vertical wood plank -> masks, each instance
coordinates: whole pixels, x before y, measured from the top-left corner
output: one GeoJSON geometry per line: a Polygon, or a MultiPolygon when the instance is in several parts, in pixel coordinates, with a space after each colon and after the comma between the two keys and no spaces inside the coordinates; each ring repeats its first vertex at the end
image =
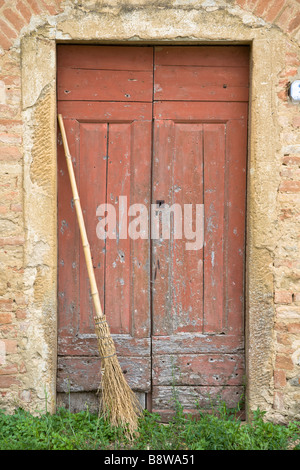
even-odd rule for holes
{"type": "MultiPolygon", "coordinates": [[[[75,335],[78,331],[78,323],[80,308],[80,297],[78,288],[80,273],[79,269],[80,247],[79,231],[75,208],[73,202],[72,193],[65,156],[62,144],[58,146],[58,171],[57,175],[58,181],[58,307],[59,311],[58,320],[58,332],[59,336],[58,349],[64,337],[69,337],[75,335]]],[[[70,136],[69,143],[69,149],[72,156],[75,176],[78,178],[78,150],[79,123],[73,119],[66,119],[65,124],[66,133],[70,136]]]]}
{"type": "MultiPolygon", "coordinates": [[[[107,124],[103,123],[93,123],[80,123],[79,129],[80,129],[79,139],[80,145],[79,153],[78,176],[78,189],[89,242],[91,251],[93,265],[101,303],[103,306],[104,296],[104,270],[105,266],[104,245],[104,241],[98,238],[96,231],[98,221],[96,215],[98,205],[104,203],[106,198],[106,168],[107,138],[107,124]]],[[[83,249],[80,246],[80,264],[79,268],[80,272],[80,333],[82,334],[94,332],[94,321],[93,317],[94,313],[92,298],[90,292],[90,286],[83,249]]]]}
{"type": "MultiPolygon", "coordinates": [[[[158,356],[153,357],[155,370],[154,407],[169,413],[170,374],[164,376],[165,364],[169,369],[173,353],[183,375],[176,375],[182,387],[183,396],[190,396],[191,386],[202,395],[202,391],[213,394],[226,385],[226,401],[241,388],[242,366],[244,237],[245,229],[246,145],[247,135],[245,110],[248,90],[248,54],[245,48],[155,47],[156,64],[159,68],[159,83],[154,83],[155,97],[168,100],[154,104],[153,183],[151,200],[151,159],[152,133],[151,126],[152,92],[133,79],[151,74],[153,48],[131,48],[88,46],[73,46],[74,55],[68,53],[72,50],[62,45],[59,54],[60,66],[58,72],[63,79],[59,104],[67,112],[66,127],[74,160],[100,294],[112,331],[116,336],[118,348],[124,355],[124,367],[128,372],[128,377],[137,389],[150,390],[150,262],[152,271],[153,349],[158,356]],[[130,204],[143,204],[150,209],[150,202],[155,204],[160,218],[166,205],[179,204],[183,213],[183,204],[205,204],[205,250],[187,250],[183,224],[183,239],[175,239],[173,226],[169,238],[152,240],[152,253],[149,238],[133,240],[120,236],[124,227],[119,215],[120,196],[126,196],[128,204],[121,215],[123,221],[130,204]],[[117,238],[101,241],[96,236],[96,207],[105,201],[116,207],[117,238]],[[91,87],[88,95],[73,83],[77,101],[64,91],[74,76],[93,77],[95,86],[91,87]],[[129,87],[115,86],[106,79],[112,70],[117,75],[130,79],[129,87]],[[124,103],[136,96],[149,103],[124,103]],[[111,95],[98,94],[105,84],[111,95]],[[132,96],[122,96],[126,87],[132,91],[132,96]],[[222,87],[229,76],[233,79],[227,88],[222,87]],[[216,96],[230,100],[216,103],[216,96]],[[177,78],[168,88],[170,76],[177,78]],[[142,364],[145,369],[141,375],[137,370],[142,364]],[[214,364],[218,364],[218,373],[214,374],[214,364]],[[104,103],[110,96],[114,103],[104,103]],[[188,80],[182,81],[183,71],[188,80]],[[198,79],[204,80],[202,88],[198,79]]],[[[70,372],[74,377],[74,387],[88,390],[96,386],[91,374],[97,369],[97,347],[93,339],[92,308],[80,245],[80,241],[70,189],[63,176],[66,169],[61,150],[58,145],[59,225],[59,343],[64,355],[63,364],[69,364],[63,374],[63,381],[70,372]],[[85,372],[77,377],[77,369],[82,366],[85,372]],[[84,356],[92,358],[91,363],[85,361],[84,356]]],[[[129,215],[125,230],[135,218],[129,215]]],[[[186,405],[190,408],[195,405],[188,398],[186,405]]]]}
{"type": "Polygon", "coordinates": [[[247,124],[246,120],[233,120],[228,122],[227,129],[226,155],[228,160],[227,165],[228,169],[227,174],[228,181],[226,198],[227,204],[227,225],[225,233],[226,237],[225,263],[227,272],[226,274],[227,284],[227,329],[232,334],[243,335],[244,329],[244,274],[245,252],[245,232],[246,210],[246,167],[247,145],[247,124]]]}
{"type": "MultiPolygon", "coordinates": [[[[116,225],[116,229],[115,238],[107,237],[106,244],[105,301],[104,305],[105,313],[109,321],[111,332],[121,334],[130,332],[131,328],[130,303],[131,277],[131,259],[130,255],[131,241],[128,236],[124,239],[120,238],[120,226],[116,225]]],[[[117,218],[119,210],[119,196],[126,196],[130,200],[131,155],[132,142],[131,141],[131,123],[111,123],[109,127],[108,161],[107,178],[107,203],[111,205],[115,210],[117,218]]],[[[122,222],[116,218],[116,222],[122,222]]]]}
{"type": "Polygon", "coordinates": [[[227,66],[234,67],[236,66],[249,68],[249,46],[231,46],[211,46],[207,47],[203,46],[159,46],[155,47],[155,65],[159,65],[168,66],[172,65],[183,66],[208,66],[220,67],[227,66]]]}
{"type": "Polygon", "coordinates": [[[153,71],[153,47],[138,46],[132,47],[132,46],[76,45],[61,45],[57,46],[57,59],[59,68],[64,67],[70,69],[92,69],[115,70],[144,70],[153,71]]]}
{"type": "Polygon", "coordinates": [[[182,238],[175,239],[173,230],[172,244],[171,248],[173,260],[172,280],[173,304],[173,332],[202,332],[203,312],[203,246],[196,247],[200,241],[202,220],[196,221],[196,205],[203,205],[203,138],[202,123],[175,123],[175,137],[174,142],[175,154],[172,164],[173,170],[171,183],[172,199],[172,204],[177,205],[181,208],[182,224],[182,238]]]}
{"type": "Polygon", "coordinates": [[[156,120],[154,124],[153,161],[152,202],[155,206],[155,210],[152,214],[152,293],[153,308],[152,327],[153,335],[173,334],[173,321],[172,317],[173,309],[172,282],[173,262],[173,258],[170,241],[162,232],[164,209],[166,205],[172,206],[172,188],[171,184],[174,146],[174,122],[166,120],[156,120]]]}
{"type": "Polygon", "coordinates": [[[132,334],[135,338],[140,338],[149,337],[151,333],[150,292],[150,279],[151,263],[150,242],[151,226],[150,228],[151,192],[151,169],[152,147],[152,121],[134,121],[132,125],[132,150],[131,185],[130,199],[129,204],[141,206],[143,213],[137,212],[137,215],[129,216],[128,223],[135,223],[140,216],[143,219],[142,226],[138,224],[135,230],[139,233],[138,238],[132,240],[131,245],[132,293],[131,300],[132,334]],[[144,225],[145,221],[147,225],[148,231],[144,225]]]}
{"type": "Polygon", "coordinates": [[[223,261],[224,203],[225,179],[225,128],[224,124],[204,124],[204,192],[205,214],[205,225],[204,268],[204,333],[221,333],[223,328],[224,304],[224,268],[223,261]]]}

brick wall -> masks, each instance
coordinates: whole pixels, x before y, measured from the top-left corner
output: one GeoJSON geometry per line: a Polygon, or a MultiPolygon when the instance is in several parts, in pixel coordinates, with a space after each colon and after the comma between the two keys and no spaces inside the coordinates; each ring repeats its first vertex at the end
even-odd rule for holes
{"type": "Polygon", "coordinates": [[[300,11],[300,6],[298,0],[237,0],[236,4],[247,11],[251,12],[256,16],[263,19],[265,22],[270,23],[279,28],[290,36],[299,41],[300,11]]]}
{"type": "MultiPolygon", "coordinates": [[[[300,313],[300,255],[299,251],[300,217],[300,162],[299,105],[291,104],[288,99],[287,92],[289,83],[299,76],[300,59],[298,47],[288,45],[285,57],[285,66],[279,74],[277,87],[278,107],[278,119],[281,126],[281,143],[282,147],[281,156],[280,182],[278,190],[278,229],[281,235],[275,251],[274,270],[275,291],[274,296],[276,315],[274,337],[275,346],[274,367],[274,392],[273,403],[274,409],[283,412],[291,411],[299,415],[300,383],[300,355],[299,351],[300,313]]],[[[263,13],[270,16],[276,25],[287,31],[288,35],[299,39],[300,11],[299,2],[264,2],[273,4],[263,13]]]]}
{"type": "MultiPolygon", "coordinates": [[[[34,30],[34,25],[46,18],[61,14],[75,2],[55,0],[22,0],[10,1],[0,0],[0,210],[0,407],[5,407],[9,403],[29,403],[34,400],[35,391],[26,382],[28,364],[23,353],[27,347],[26,330],[31,327],[28,321],[27,285],[24,279],[24,245],[25,241],[23,203],[23,157],[24,139],[21,103],[21,70],[20,39],[34,30]]],[[[300,77],[300,2],[295,0],[239,0],[235,2],[218,0],[207,3],[206,11],[235,7],[234,13],[242,10],[261,20],[261,27],[281,29],[286,38],[286,49],[285,64],[273,84],[276,93],[277,107],[275,111],[281,129],[279,147],[280,161],[280,174],[275,176],[279,180],[277,198],[270,204],[276,204],[277,218],[273,222],[280,234],[277,244],[272,253],[273,260],[275,317],[274,322],[274,339],[273,382],[270,387],[272,406],[278,416],[299,415],[300,385],[300,265],[299,247],[300,183],[300,127],[299,106],[288,102],[287,93],[289,82],[300,77]]],[[[203,2],[198,2],[199,9],[203,2]]]]}
{"type": "Polygon", "coordinates": [[[23,245],[24,241],[22,203],[22,123],[20,102],[21,98],[19,57],[13,50],[9,50],[23,25],[21,18],[15,12],[16,18],[20,18],[19,26],[13,20],[13,16],[9,15],[11,21],[6,17],[7,12],[13,13],[12,9],[7,6],[7,2],[1,0],[0,32],[1,54],[0,61],[1,65],[0,80],[0,162],[1,168],[0,191],[0,261],[1,265],[0,282],[0,342],[2,353],[0,359],[0,393],[4,398],[14,386],[16,390],[20,383],[19,375],[24,373],[18,356],[19,340],[19,322],[22,317],[26,318],[26,301],[22,294],[23,282],[23,245]]]}
{"type": "Polygon", "coordinates": [[[23,151],[23,124],[21,108],[21,60],[18,40],[31,29],[31,22],[46,15],[57,15],[61,10],[61,0],[24,0],[10,1],[0,0],[0,170],[1,174],[0,181],[0,407],[5,407],[12,402],[16,404],[31,402],[33,393],[29,387],[25,387],[23,382],[26,377],[27,368],[22,353],[26,347],[26,329],[30,327],[27,321],[28,303],[23,275],[24,271],[24,245],[25,239],[23,213],[23,171],[22,167],[23,151]]]}

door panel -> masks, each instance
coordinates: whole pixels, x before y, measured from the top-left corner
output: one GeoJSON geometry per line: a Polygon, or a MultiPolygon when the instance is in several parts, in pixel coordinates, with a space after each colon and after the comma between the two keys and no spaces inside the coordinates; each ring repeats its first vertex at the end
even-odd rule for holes
{"type": "Polygon", "coordinates": [[[154,127],[153,201],[164,201],[161,207],[157,208],[156,222],[162,225],[163,221],[167,221],[166,228],[170,231],[163,237],[152,241],[153,270],[154,274],[153,285],[153,335],[173,334],[177,332],[188,331],[192,332],[202,330],[203,316],[203,249],[198,257],[191,251],[186,250],[185,244],[191,242],[182,236],[186,230],[193,230],[193,227],[185,227],[182,219],[184,215],[183,206],[197,201],[198,205],[203,203],[203,186],[202,124],[175,123],[169,120],[163,121],[156,120],[154,127]]]}
{"type": "MultiPolygon", "coordinates": [[[[189,413],[194,415],[199,416],[199,410],[212,410],[212,408],[217,402],[226,403],[229,409],[236,407],[244,388],[240,386],[235,386],[227,387],[223,385],[219,386],[196,386],[192,385],[182,386],[181,385],[176,387],[176,398],[182,406],[185,413],[189,413]]],[[[152,409],[160,414],[162,420],[165,422],[171,419],[174,415],[174,392],[174,386],[163,386],[161,387],[153,387],[152,397],[155,408],[152,409]],[[166,403],[168,403],[169,407],[166,407],[166,403]]]]}
{"type": "MultiPolygon", "coordinates": [[[[224,67],[244,67],[249,69],[249,48],[246,46],[179,46],[163,47],[157,46],[155,49],[155,66],[185,66],[224,67]]],[[[248,77],[245,82],[248,83],[248,77]]]]}
{"type": "Polygon", "coordinates": [[[155,47],[154,99],[162,101],[188,101],[221,102],[248,101],[249,91],[249,56],[247,47],[225,47],[219,46],[202,47],[188,46],[182,47],[177,46],[173,47],[155,47]]]}
{"type": "MultiPolygon", "coordinates": [[[[150,239],[134,242],[124,235],[126,208],[123,201],[127,199],[128,206],[136,202],[150,206],[153,69],[153,48],[133,47],[75,46],[58,46],[58,111],[63,116],[84,216],[102,308],[108,319],[122,369],[132,389],[147,392],[151,387],[150,298],[150,239]],[[106,204],[116,218],[116,227],[105,224],[108,213],[103,210],[102,204],[106,204]],[[103,239],[99,234],[104,227],[112,230],[110,238],[103,239]]],[[[58,297],[59,308],[58,323],[58,367],[57,388],[60,392],[97,390],[101,379],[99,375],[100,367],[97,342],[94,330],[93,310],[88,279],[62,144],[58,142],[58,297]]]]}
{"type": "MultiPolygon", "coordinates": [[[[190,49],[165,47],[156,49],[154,83],[154,116],[153,201],[157,202],[156,219],[159,213],[161,224],[168,207],[178,203],[182,210],[189,204],[193,205],[190,236],[184,229],[185,216],[181,227],[184,237],[176,239],[175,212],[170,237],[153,240],[152,263],[153,280],[152,301],[153,306],[152,353],[153,357],[152,390],[152,408],[166,420],[172,409],[172,395],[175,390],[182,405],[191,412],[196,411],[196,402],[201,407],[207,407],[218,396],[226,401],[228,406],[235,406],[243,393],[244,359],[244,332],[243,327],[244,293],[245,207],[246,179],[248,64],[239,57],[238,48],[233,51],[237,56],[227,63],[217,62],[208,54],[209,48],[190,49]],[[204,207],[203,230],[203,245],[196,243],[196,249],[187,249],[192,233],[201,240],[201,231],[197,231],[195,212],[197,204],[204,207]]],[[[217,49],[215,57],[220,54],[221,49],[217,49]]]]}
{"type": "Polygon", "coordinates": [[[203,124],[203,130],[204,138],[203,144],[205,176],[204,187],[204,206],[205,218],[204,237],[205,241],[204,246],[204,254],[203,275],[205,290],[203,310],[204,314],[203,329],[203,333],[216,333],[220,334],[225,332],[225,318],[226,314],[224,306],[224,291],[226,282],[226,278],[224,270],[224,252],[225,248],[224,239],[224,221],[226,217],[225,169],[225,144],[226,128],[225,124],[216,123],[218,124],[203,124]]]}
{"type": "MultiPolygon", "coordinates": [[[[122,239],[120,220],[119,201],[120,196],[128,197],[128,205],[141,201],[148,206],[150,205],[151,121],[103,122],[106,118],[97,111],[94,115],[90,112],[89,121],[76,119],[76,104],[71,114],[75,119],[66,118],[63,102],[59,108],[64,118],[84,215],[101,302],[108,319],[116,345],[117,351],[130,385],[143,392],[150,389],[150,306],[149,251],[149,240],[133,244],[129,238],[122,239]],[[98,222],[97,208],[104,203],[111,204],[116,211],[117,231],[114,239],[100,240],[96,231],[98,222]]],[[[93,310],[87,273],[78,230],[63,150],[59,144],[58,165],[58,188],[59,249],[58,257],[59,269],[59,294],[58,391],[67,391],[67,387],[74,391],[92,389],[99,378],[95,379],[96,361],[100,371],[96,338],[94,331],[93,310]],[[82,377],[84,371],[85,383],[82,377]]]]}
{"type": "MultiPolygon", "coordinates": [[[[202,386],[214,396],[217,387],[232,387],[231,405],[237,403],[243,392],[244,357],[243,320],[244,237],[247,134],[243,109],[239,120],[217,121],[221,118],[215,113],[216,122],[206,123],[201,122],[187,121],[176,112],[178,122],[167,119],[154,121],[153,201],[165,201],[157,210],[162,219],[168,206],[178,203],[182,209],[187,204],[204,204],[204,245],[195,250],[186,248],[190,240],[184,229],[185,218],[182,222],[183,239],[175,239],[175,214],[170,239],[153,240],[153,256],[152,260],[153,284],[152,298],[153,310],[152,350],[153,354],[153,409],[166,418],[170,412],[170,382],[174,385],[184,403],[189,396],[186,406],[190,407],[190,386],[195,385],[196,401],[202,393],[202,386]]],[[[195,234],[195,209],[191,224],[195,234]]]]}
{"type": "Polygon", "coordinates": [[[142,47],[100,46],[58,46],[58,72],[59,76],[58,87],[58,101],[70,100],[89,101],[152,101],[153,75],[153,48],[142,47]]]}
{"type": "MultiPolygon", "coordinates": [[[[79,143],[79,154],[75,156],[76,172],[76,178],[78,182],[78,188],[86,225],[92,228],[95,223],[95,217],[97,206],[97,201],[105,201],[106,197],[106,186],[105,181],[107,144],[108,128],[107,124],[101,123],[73,121],[74,133],[74,137],[79,143]],[[88,154],[88,162],[85,162],[85,158],[88,154]],[[98,179],[103,175],[102,181],[98,179]]],[[[87,272],[83,274],[85,263],[85,259],[83,251],[79,245],[79,240],[76,240],[77,247],[76,248],[79,253],[79,264],[71,267],[78,272],[77,277],[79,281],[79,298],[77,307],[79,324],[78,326],[78,334],[83,335],[90,334],[93,329],[93,319],[90,314],[93,310],[93,303],[92,298],[89,294],[90,288],[87,272]]],[[[89,229],[89,241],[91,248],[93,264],[99,292],[100,298],[104,299],[105,259],[105,242],[97,238],[96,230],[89,229]]]]}
{"type": "Polygon", "coordinates": [[[248,108],[247,103],[241,102],[216,102],[212,101],[207,103],[203,102],[192,102],[182,101],[179,103],[175,101],[156,101],[153,106],[154,110],[154,120],[171,120],[181,122],[192,121],[209,123],[210,122],[227,122],[228,120],[243,119],[246,123],[247,119],[248,108]]]}
{"type": "Polygon", "coordinates": [[[245,79],[248,75],[248,70],[244,67],[213,67],[161,66],[156,66],[154,96],[156,100],[182,100],[191,101],[195,100],[208,101],[246,101],[248,98],[249,87],[245,85],[245,79]]]}
{"type": "Polygon", "coordinates": [[[245,249],[246,196],[246,169],[247,147],[247,121],[244,119],[229,121],[227,125],[227,153],[230,157],[227,164],[227,216],[224,234],[227,243],[225,260],[226,274],[228,280],[227,289],[227,321],[233,334],[238,334],[244,331],[244,277],[245,249]]]}
{"type": "MultiPolygon", "coordinates": [[[[235,406],[243,391],[244,359],[244,274],[247,128],[249,77],[249,51],[247,47],[217,46],[201,47],[189,46],[142,47],[58,45],[58,111],[63,115],[86,224],[101,301],[110,326],[121,366],[133,390],[152,393],[152,409],[166,419],[171,415],[174,386],[184,407],[193,413],[197,405],[205,407],[218,397],[225,400],[228,406],[235,406]],[[140,237],[130,238],[128,231],[135,218],[128,210],[134,204],[143,205],[151,216],[148,229],[140,227],[140,237]],[[104,226],[105,216],[98,208],[103,202],[116,211],[116,228],[113,238],[100,239],[95,229],[104,226]]],[[[89,285],[62,145],[58,142],[58,372],[57,391],[94,391],[98,388],[100,368],[89,285]]]]}
{"type": "Polygon", "coordinates": [[[174,382],[174,369],[180,369],[180,373],[176,378],[176,386],[188,386],[192,385],[205,386],[216,386],[226,383],[227,386],[237,386],[241,385],[243,379],[244,369],[243,357],[236,354],[225,355],[215,354],[200,354],[182,354],[174,356],[158,355],[154,356],[153,368],[154,372],[153,380],[155,384],[163,386],[168,386],[174,382]]]}

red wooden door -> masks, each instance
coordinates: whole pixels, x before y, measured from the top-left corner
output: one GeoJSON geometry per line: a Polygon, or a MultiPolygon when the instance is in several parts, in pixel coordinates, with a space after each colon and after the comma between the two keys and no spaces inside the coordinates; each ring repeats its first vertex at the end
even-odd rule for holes
{"type": "MultiPolygon", "coordinates": [[[[203,406],[218,394],[230,405],[236,404],[243,390],[242,381],[244,370],[244,333],[243,329],[246,159],[249,60],[247,47],[172,47],[58,46],[58,110],[64,116],[88,231],[101,299],[111,327],[121,365],[133,389],[152,395],[152,409],[167,417],[172,407],[170,400],[175,386],[180,400],[187,409],[194,409],[197,401],[203,406]],[[134,203],[143,204],[152,216],[152,225],[168,215],[168,207],[177,208],[179,212],[172,214],[170,236],[154,238],[131,239],[126,230],[130,221],[124,212],[134,203]],[[96,231],[99,220],[97,209],[104,201],[116,207],[117,225],[115,239],[100,240],[96,231]],[[121,197],[127,196],[128,207],[121,206],[121,197]],[[205,216],[201,227],[202,210],[205,216]],[[177,228],[183,236],[177,236],[177,228]]],[[[83,391],[96,390],[99,383],[99,360],[93,326],[93,315],[88,283],[61,143],[58,147],[59,328],[58,357],[58,391],[83,391]]]]}
{"type": "MultiPolygon", "coordinates": [[[[150,390],[151,371],[150,344],[150,276],[148,267],[150,263],[150,240],[132,240],[124,235],[123,227],[126,208],[124,202],[126,197],[128,206],[136,203],[150,205],[153,70],[151,49],[139,48],[72,46],[59,46],[58,51],[58,111],[63,115],[85,220],[102,306],[113,334],[120,363],[131,387],[139,391],[146,392],[150,390]],[[113,238],[99,239],[99,229],[108,213],[98,209],[105,203],[116,211],[116,227],[112,224],[108,225],[116,234],[110,233],[113,238]]],[[[62,146],[59,142],[58,149],[58,298],[59,302],[58,373],[57,387],[59,392],[96,390],[100,382],[100,368],[96,338],[94,331],[93,311],[88,279],[62,146]]]]}
{"type": "Polygon", "coordinates": [[[245,205],[247,129],[248,71],[248,48],[196,47],[163,47],[155,50],[154,101],[153,201],[159,201],[161,218],[170,207],[175,208],[170,238],[153,240],[153,298],[152,327],[153,379],[153,409],[168,417],[174,389],[182,405],[189,410],[195,409],[197,403],[204,408],[218,397],[231,406],[237,405],[243,391],[244,357],[243,313],[244,309],[244,285],[245,205]],[[178,238],[176,231],[180,214],[182,218],[178,238]],[[184,213],[187,206],[192,208],[191,215],[184,213]],[[202,208],[197,217],[196,205],[202,208]]]}

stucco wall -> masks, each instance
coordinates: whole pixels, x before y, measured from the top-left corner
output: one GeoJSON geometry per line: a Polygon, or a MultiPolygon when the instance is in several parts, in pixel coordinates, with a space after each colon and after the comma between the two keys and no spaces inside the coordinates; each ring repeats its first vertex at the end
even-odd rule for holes
{"type": "Polygon", "coordinates": [[[77,1],[41,0],[0,1],[0,195],[0,347],[0,407],[10,410],[19,405],[31,410],[42,409],[55,410],[56,396],[56,349],[57,283],[56,198],[56,43],[75,42],[149,44],[233,44],[246,43],[251,45],[251,93],[250,97],[247,208],[246,314],[247,404],[249,410],[259,407],[266,411],[269,419],[283,421],[300,416],[300,281],[299,230],[300,160],[299,105],[291,103],[287,94],[288,82],[300,77],[300,7],[297,1],[288,1],[164,0],[151,2],[144,0],[77,1]]]}

